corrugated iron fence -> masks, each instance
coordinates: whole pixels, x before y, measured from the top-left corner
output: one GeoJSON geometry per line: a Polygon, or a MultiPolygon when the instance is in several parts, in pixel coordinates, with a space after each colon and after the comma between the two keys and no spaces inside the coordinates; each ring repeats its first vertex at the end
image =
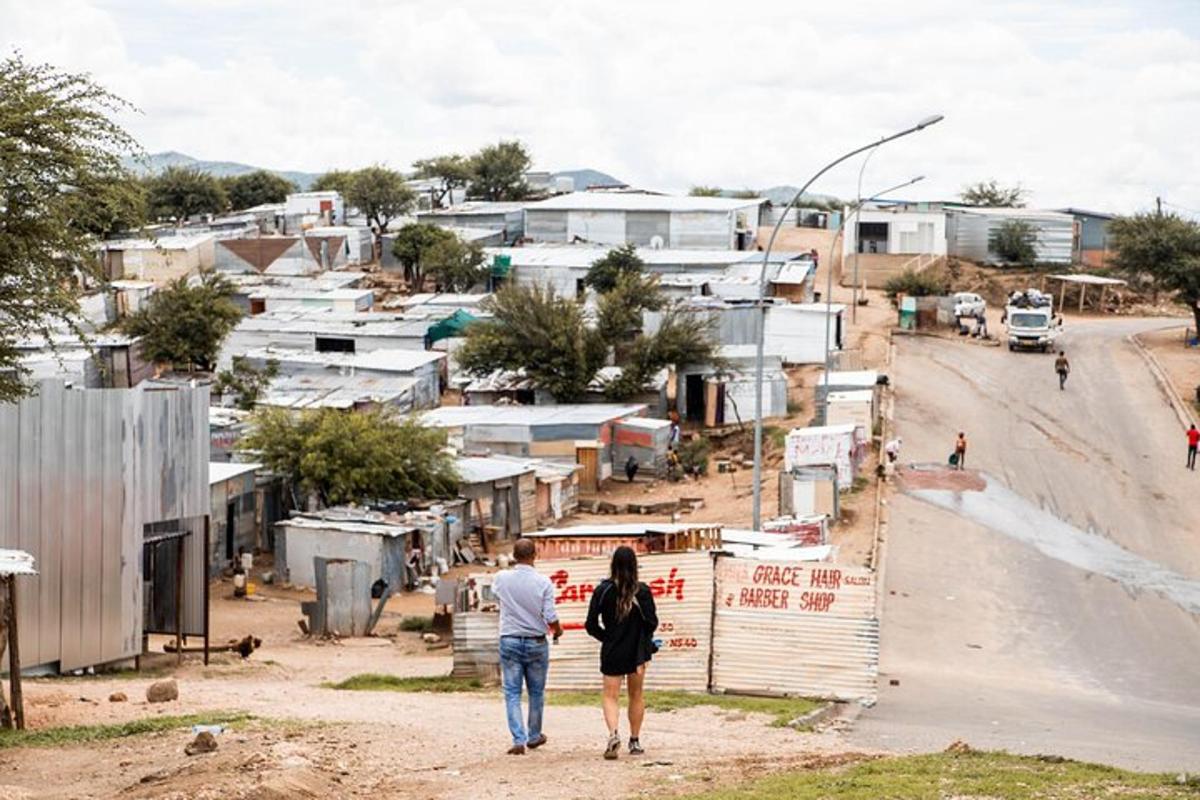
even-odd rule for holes
{"type": "Polygon", "coordinates": [[[874,574],[865,568],[820,562],[808,563],[778,562],[722,557],[716,561],[716,605],[714,614],[712,688],[719,691],[875,700],[878,668],[878,620],[875,615],[874,574]]]}
{"type": "MultiPolygon", "coordinates": [[[[874,701],[878,668],[878,620],[876,616],[874,573],[865,568],[827,563],[774,562],[701,551],[640,556],[639,575],[654,593],[660,624],[656,637],[663,643],[647,672],[648,688],[818,697],[874,701]]],[[[551,648],[550,689],[600,690],[599,645],[583,628],[592,592],[609,571],[606,557],[538,562],[537,568],[554,582],[558,612],[566,633],[559,644],[551,648]]],[[[474,675],[498,663],[496,614],[471,612],[456,615],[454,630],[455,674],[474,675]]]]}

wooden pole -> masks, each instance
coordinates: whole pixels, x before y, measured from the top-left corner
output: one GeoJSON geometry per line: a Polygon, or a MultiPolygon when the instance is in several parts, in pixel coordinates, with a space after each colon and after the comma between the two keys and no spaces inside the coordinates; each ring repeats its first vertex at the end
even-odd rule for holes
{"type": "Polygon", "coordinates": [[[184,556],[183,537],[177,537],[176,543],[175,615],[177,665],[182,664],[183,646],[183,594],[184,556]]]}
{"type": "MultiPolygon", "coordinates": [[[[203,618],[204,622],[204,665],[209,666],[210,648],[210,591],[211,525],[211,515],[204,515],[204,570],[203,574],[204,588],[203,596],[204,608],[203,618]]],[[[259,504],[255,508],[262,508],[259,504]]]]}
{"type": "Polygon", "coordinates": [[[8,637],[11,703],[17,730],[25,730],[25,725],[21,679],[21,672],[17,618],[17,596],[15,576],[10,575],[5,579],[8,591],[8,637]]]}
{"type": "Polygon", "coordinates": [[[1083,314],[1086,294],[1086,284],[1081,283],[1080,286],[1079,313],[1083,314]]]}

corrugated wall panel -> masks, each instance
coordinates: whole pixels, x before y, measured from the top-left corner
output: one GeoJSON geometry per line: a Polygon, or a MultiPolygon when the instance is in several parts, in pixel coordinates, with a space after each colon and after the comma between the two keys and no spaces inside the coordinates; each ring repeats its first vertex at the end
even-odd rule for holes
{"type": "MultiPolygon", "coordinates": [[[[27,399],[20,401],[18,479],[18,548],[35,555],[39,571],[41,567],[41,520],[40,487],[41,430],[40,407],[35,400],[27,399]]],[[[24,662],[33,666],[40,663],[41,605],[39,600],[42,580],[40,576],[23,581],[19,589],[22,599],[19,604],[19,627],[20,647],[24,662]]]]}
{"type": "Polygon", "coordinates": [[[104,393],[87,392],[83,399],[83,417],[87,431],[81,452],[83,464],[81,547],[83,570],[81,578],[80,663],[89,665],[98,663],[102,656],[102,598],[105,477],[103,426],[105,407],[104,393]]]}
{"type": "MultiPolygon", "coordinates": [[[[711,640],[711,605],[713,598],[713,557],[707,552],[644,556],[639,559],[640,578],[654,591],[660,626],[655,636],[663,640],[663,645],[647,669],[646,684],[648,688],[705,691],[708,687],[708,668],[711,640]]],[[[567,630],[560,644],[551,648],[551,663],[548,687],[552,689],[599,689],[603,683],[599,668],[599,643],[589,637],[583,628],[592,591],[608,573],[609,563],[607,558],[538,562],[537,569],[551,578],[557,588],[556,603],[560,619],[567,630]]]]}
{"type": "Polygon", "coordinates": [[[569,210],[567,214],[567,241],[574,242],[578,238],[590,243],[615,246],[626,244],[626,213],[622,211],[607,211],[569,210]]]}
{"type": "Polygon", "coordinates": [[[535,241],[550,242],[568,242],[568,211],[538,210],[526,210],[524,224],[526,236],[535,241]]]}
{"type": "Polygon", "coordinates": [[[61,604],[60,655],[60,668],[64,671],[86,666],[88,662],[83,661],[83,575],[88,566],[84,560],[83,541],[86,536],[83,503],[87,485],[85,479],[85,450],[89,439],[84,400],[88,393],[67,393],[63,407],[61,432],[66,451],[59,480],[64,488],[60,501],[63,508],[63,518],[61,538],[61,596],[68,598],[61,604]]]}
{"type": "Polygon", "coordinates": [[[101,597],[101,629],[100,660],[104,662],[122,659],[124,651],[121,645],[122,536],[123,510],[126,502],[124,444],[124,399],[121,393],[111,392],[100,395],[103,408],[101,446],[101,491],[103,503],[103,514],[99,584],[101,597]]]}
{"type": "Polygon", "coordinates": [[[691,249],[730,249],[734,247],[734,219],[732,211],[699,211],[695,212],[670,212],[670,248],[691,249]]]}
{"type": "Polygon", "coordinates": [[[722,556],[716,563],[716,607],[713,634],[712,682],[714,690],[854,699],[875,700],[878,669],[878,621],[875,615],[875,574],[862,567],[822,563],[771,562],[722,556]]]}

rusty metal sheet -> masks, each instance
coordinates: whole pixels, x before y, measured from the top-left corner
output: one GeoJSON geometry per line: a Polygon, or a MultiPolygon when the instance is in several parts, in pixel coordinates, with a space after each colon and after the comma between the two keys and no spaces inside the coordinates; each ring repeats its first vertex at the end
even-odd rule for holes
{"type": "MultiPolygon", "coordinates": [[[[707,551],[640,556],[639,561],[639,578],[649,585],[655,597],[660,626],[655,637],[662,640],[662,646],[647,669],[646,684],[649,689],[708,690],[708,665],[711,645],[713,586],[713,555],[707,551]]],[[[551,663],[548,685],[550,689],[600,689],[602,681],[599,665],[599,644],[583,631],[587,610],[594,587],[609,574],[608,558],[538,561],[537,569],[549,577],[556,587],[556,606],[566,633],[559,644],[551,648],[551,663]]]]}
{"type": "Polygon", "coordinates": [[[712,686],[719,691],[811,696],[873,702],[877,695],[878,655],[879,650],[875,595],[875,574],[865,568],[838,564],[763,561],[721,556],[716,563],[716,607],[714,612],[712,686]]]}

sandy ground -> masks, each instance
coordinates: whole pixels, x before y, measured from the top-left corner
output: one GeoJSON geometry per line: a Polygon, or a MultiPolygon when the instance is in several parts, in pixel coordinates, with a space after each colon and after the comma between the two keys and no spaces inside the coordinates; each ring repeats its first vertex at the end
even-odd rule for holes
{"type": "Polygon", "coordinates": [[[0,751],[0,798],[210,798],[401,797],[405,798],[618,797],[669,794],[756,776],[770,771],[816,763],[846,751],[838,724],[816,734],[770,727],[767,718],[702,708],[648,716],[642,738],[648,750],[646,757],[605,762],[598,756],[605,737],[598,707],[548,707],[546,729],[550,744],[524,757],[508,757],[503,704],[498,694],[450,694],[356,693],[321,688],[320,684],[365,672],[411,675],[447,674],[452,663],[445,651],[430,654],[416,634],[395,634],[399,616],[388,611],[380,630],[393,636],[325,644],[302,639],[294,623],[300,617],[296,593],[267,590],[273,595],[255,603],[231,599],[229,584],[215,585],[212,617],[216,641],[255,632],[265,643],[248,661],[222,654],[207,668],[194,659],[168,672],[179,680],[180,700],[149,706],[143,692],[164,666],[162,657],[150,669],[155,674],[26,681],[29,727],[117,722],[157,715],[215,711],[245,711],[257,718],[218,737],[219,749],[213,754],[189,757],[182,751],[193,735],[183,729],[84,746],[0,751]],[[129,702],[108,702],[112,692],[126,692],[129,702]]]}
{"type": "Polygon", "coordinates": [[[1191,412],[1194,418],[1200,415],[1196,402],[1196,390],[1200,383],[1200,349],[1186,346],[1184,338],[1185,330],[1191,327],[1191,321],[1181,321],[1179,327],[1143,333],[1137,338],[1145,347],[1152,352],[1171,383],[1177,395],[1191,412]]]}

